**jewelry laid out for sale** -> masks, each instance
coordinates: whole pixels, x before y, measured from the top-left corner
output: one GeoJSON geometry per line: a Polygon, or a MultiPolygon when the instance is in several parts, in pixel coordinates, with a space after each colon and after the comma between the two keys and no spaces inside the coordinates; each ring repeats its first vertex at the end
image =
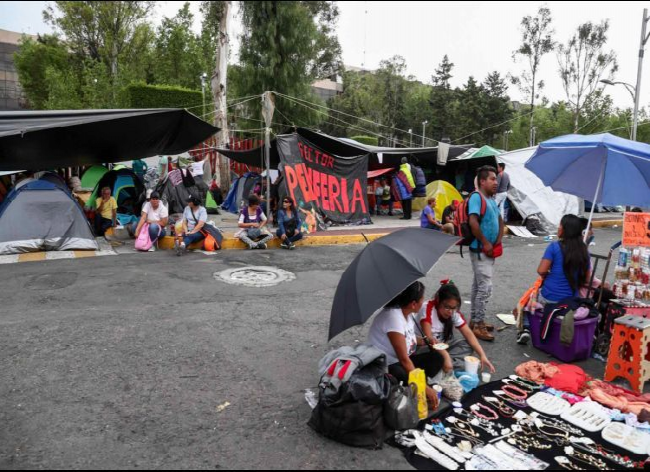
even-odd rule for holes
{"type": "Polygon", "coordinates": [[[569,402],[556,396],[543,392],[538,392],[527,399],[528,405],[535,410],[550,416],[559,416],[571,407],[569,402]]]}
{"type": "Polygon", "coordinates": [[[547,393],[543,387],[516,376],[502,380],[499,390],[492,391],[492,395],[482,395],[471,404],[454,402],[451,416],[429,421],[424,431],[412,430],[396,433],[395,440],[400,445],[417,449],[413,453],[428,459],[449,470],[544,470],[552,467],[573,470],[597,469],[608,470],[615,466],[629,468],[644,468],[642,463],[607,449],[584,434],[601,431],[604,440],[635,455],[646,456],[650,455],[650,435],[623,423],[612,423],[610,410],[586,398],[578,400],[573,406],[563,398],[564,392],[552,390],[553,394],[547,393]],[[548,464],[535,456],[542,454],[553,458],[554,464],[548,464]]]}
{"type": "Polygon", "coordinates": [[[602,432],[602,436],[605,440],[634,454],[650,454],[650,435],[641,432],[623,423],[610,423],[602,432]]]}
{"type": "Polygon", "coordinates": [[[611,421],[611,416],[608,410],[597,403],[593,402],[582,402],[573,406],[561,415],[562,419],[588,432],[595,432],[600,431],[606,427],[611,421]]]}

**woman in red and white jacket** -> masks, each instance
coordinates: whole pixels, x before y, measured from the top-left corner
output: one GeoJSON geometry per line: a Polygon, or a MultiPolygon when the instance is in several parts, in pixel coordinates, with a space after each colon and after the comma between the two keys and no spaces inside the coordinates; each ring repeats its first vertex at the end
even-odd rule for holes
{"type": "Polygon", "coordinates": [[[433,299],[424,304],[417,317],[417,321],[420,325],[427,341],[432,345],[444,343],[448,345],[448,349],[439,351],[444,357],[443,371],[447,373],[453,370],[462,370],[465,357],[475,352],[480,359],[483,369],[494,373],[495,369],[475,336],[459,310],[462,302],[458,288],[450,281],[445,280],[433,299]],[[463,339],[454,337],[454,327],[463,335],[463,339]]]}

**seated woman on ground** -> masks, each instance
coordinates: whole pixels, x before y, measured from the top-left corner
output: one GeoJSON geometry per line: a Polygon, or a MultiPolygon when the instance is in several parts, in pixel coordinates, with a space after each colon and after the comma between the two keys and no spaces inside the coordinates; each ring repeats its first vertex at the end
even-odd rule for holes
{"type": "MultiPolygon", "coordinates": [[[[440,353],[428,351],[418,354],[416,352],[418,345],[424,345],[423,339],[415,336],[415,321],[412,315],[419,312],[424,302],[424,285],[420,282],[415,282],[385,306],[375,318],[371,326],[368,337],[368,342],[386,355],[389,372],[399,381],[407,385],[409,373],[417,368],[423,369],[428,378],[434,377],[441,370],[444,360],[440,353]]],[[[437,408],[438,402],[437,394],[432,388],[427,387],[426,394],[430,404],[433,408],[437,408]]]]}
{"type": "MultiPolygon", "coordinates": [[[[583,221],[575,215],[565,215],[561,220],[558,230],[559,241],[551,243],[546,250],[538,268],[538,274],[544,279],[537,300],[542,305],[557,303],[568,298],[579,297],[581,288],[587,286],[590,278],[590,257],[587,246],[583,239],[583,221]]],[[[517,343],[524,345],[530,340],[529,319],[524,313],[523,329],[518,336],[517,343]]]]}
{"type": "Polygon", "coordinates": [[[424,340],[432,345],[443,343],[448,345],[448,349],[439,351],[444,359],[443,369],[445,373],[463,369],[464,363],[464,358],[476,352],[481,361],[482,367],[494,374],[495,370],[477,339],[459,311],[462,302],[458,288],[450,281],[444,281],[433,299],[423,305],[416,319],[420,324],[425,336],[424,340]],[[455,328],[462,334],[463,338],[454,338],[453,328],[455,328]]]}
{"type": "Polygon", "coordinates": [[[436,220],[435,209],[437,203],[435,198],[429,198],[427,201],[427,206],[423,210],[421,216],[421,228],[432,229],[453,235],[454,233],[454,224],[443,224],[436,220]]]}
{"type": "Polygon", "coordinates": [[[303,235],[301,231],[301,227],[302,223],[299,214],[296,210],[293,200],[289,197],[285,197],[283,200],[282,207],[278,212],[278,225],[279,227],[276,234],[281,240],[281,247],[285,249],[295,249],[295,243],[302,239],[303,235]]]}
{"type": "Polygon", "coordinates": [[[177,255],[180,255],[187,250],[192,243],[197,243],[204,240],[205,236],[202,231],[207,221],[208,216],[207,211],[201,204],[201,199],[191,196],[188,200],[188,205],[184,210],[181,223],[182,227],[180,234],[177,235],[175,245],[177,255]]]}
{"type": "Polygon", "coordinates": [[[241,211],[238,225],[241,230],[234,235],[245,243],[249,249],[267,249],[267,242],[274,238],[268,231],[266,227],[267,223],[267,218],[260,206],[260,200],[255,194],[248,197],[248,206],[241,211]]]}

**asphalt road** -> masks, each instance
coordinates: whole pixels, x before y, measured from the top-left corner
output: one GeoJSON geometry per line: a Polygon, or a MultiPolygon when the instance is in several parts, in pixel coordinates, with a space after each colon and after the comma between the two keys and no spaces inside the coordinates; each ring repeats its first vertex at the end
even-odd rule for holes
{"type": "MultiPolygon", "coordinates": [[[[0,289],[0,469],[54,468],[95,469],[152,468],[253,468],[257,469],[340,468],[397,469],[410,468],[398,450],[387,447],[380,451],[355,450],[321,438],[306,426],[310,411],[304,399],[303,389],[317,386],[317,362],[330,348],[365,340],[368,326],[353,329],[326,343],[332,297],[342,272],[363,246],[307,248],[295,251],[227,251],[212,257],[194,253],[180,259],[167,252],[2,266],[0,289]],[[214,272],[250,265],[269,265],[296,273],[297,279],[271,288],[239,288],[213,279],[214,272]]],[[[508,313],[535,276],[535,270],[547,243],[507,239],[505,257],[498,262],[491,313],[508,313]]],[[[516,365],[531,358],[549,360],[545,354],[514,344],[515,332],[511,327],[485,348],[502,377],[511,373],[516,365]]],[[[432,294],[440,280],[451,276],[468,298],[471,281],[471,264],[455,251],[446,255],[426,279],[427,293],[432,294]]],[[[620,229],[597,231],[598,254],[620,238],[620,229]]],[[[580,364],[591,374],[602,377],[604,364],[591,360],[580,364]]]]}

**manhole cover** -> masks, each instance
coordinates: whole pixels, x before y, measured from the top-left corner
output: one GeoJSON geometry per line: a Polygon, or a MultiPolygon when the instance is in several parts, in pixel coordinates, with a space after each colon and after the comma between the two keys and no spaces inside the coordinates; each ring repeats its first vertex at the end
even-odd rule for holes
{"type": "Polygon", "coordinates": [[[227,270],[213,274],[215,278],[220,281],[235,285],[240,285],[254,287],[265,287],[274,286],[286,281],[290,281],[296,278],[295,274],[273,267],[255,266],[227,270]]]}
{"type": "Polygon", "coordinates": [[[54,290],[66,288],[74,284],[78,278],[78,274],[71,272],[58,272],[60,273],[48,274],[43,274],[32,278],[28,287],[33,290],[54,290]]]}

